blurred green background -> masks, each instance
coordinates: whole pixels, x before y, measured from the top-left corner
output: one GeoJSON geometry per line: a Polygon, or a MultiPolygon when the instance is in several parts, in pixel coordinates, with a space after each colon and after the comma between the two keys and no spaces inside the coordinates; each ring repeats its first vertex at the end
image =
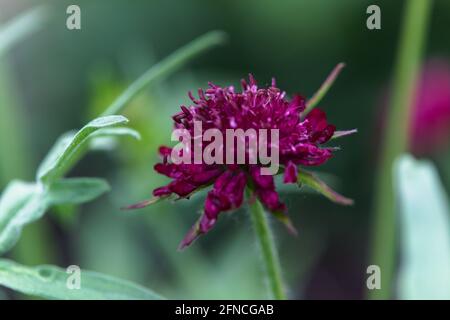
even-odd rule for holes
{"type": "MultiPolygon", "coordinates": [[[[155,174],[151,166],[158,160],[157,147],[170,141],[171,117],[181,105],[188,103],[187,91],[206,86],[208,80],[222,85],[234,84],[251,72],[261,84],[269,84],[272,76],[276,76],[278,86],[290,93],[298,92],[310,97],[338,61],[348,65],[320,106],[327,112],[329,121],[341,129],[359,128],[358,134],[336,141],[342,149],[319,171],[331,173],[329,181],[338,191],[356,200],[354,207],[340,207],[319,196],[290,189],[281,192],[292,219],[299,230],[299,237],[291,237],[279,223],[273,224],[291,298],[314,299],[322,298],[357,299],[365,297],[374,181],[380,138],[381,98],[391,79],[404,1],[323,0],[245,1],[125,1],[121,0],[47,1],[0,0],[0,24],[37,5],[48,4],[49,16],[43,27],[2,56],[0,62],[0,115],[13,133],[0,137],[0,191],[13,178],[32,180],[36,167],[60,134],[72,128],[78,128],[105,109],[122,90],[150,66],[190,40],[210,30],[219,29],[229,33],[229,44],[211,51],[138,97],[126,111],[131,126],[143,135],[142,141],[123,140],[113,152],[91,152],[70,174],[76,176],[99,176],[108,178],[113,190],[100,199],[78,208],[66,207],[57,208],[38,222],[26,227],[19,243],[9,257],[23,264],[55,264],[61,266],[75,265],[128,279],[149,287],[167,297],[196,299],[215,298],[255,299],[266,298],[260,261],[248,215],[243,209],[231,214],[224,214],[214,230],[181,253],[176,250],[178,243],[196,219],[203,200],[202,196],[174,204],[162,203],[134,213],[124,212],[118,208],[149,197],[153,188],[165,184],[167,180],[155,174]],[[66,27],[66,6],[75,3],[81,7],[82,31],[69,31],[66,27]],[[382,9],[382,29],[371,31],[366,28],[366,7],[377,3],[382,9]]],[[[435,1],[426,52],[427,57],[449,58],[450,0],[435,1]]],[[[450,154],[445,146],[432,155],[448,189],[450,182],[450,154]]],[[[6,297],[13,298],[18,295],[4,290],[6,297]]]]}

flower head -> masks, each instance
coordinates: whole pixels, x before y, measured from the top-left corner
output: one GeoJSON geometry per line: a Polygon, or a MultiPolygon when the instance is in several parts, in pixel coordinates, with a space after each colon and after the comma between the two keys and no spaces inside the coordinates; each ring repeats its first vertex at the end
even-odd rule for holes
{"type": "MultiPolygon", "coordinates": [[[[199,134],[195,132],[195,122],[200,121],[202,125],[201,136],[210,128],[225,134],[230,129],[255,130],[256,134],[253,138],[260,141],[260,129],[277,130],[279,140],[269,139],[268,145],[279,153],[279,163],[284,173],[284,183],[298,183],[299,166],[316,166],[322,164],[332,157],[335,148],[321,146],[331,139],[335,131],[335,126],[328,124],[325,113],[317,108],[305,115],[305,99],[299,95],[295,95],[290,99],[286,98],[286,93],[277,88],[274,79],[268,88],[260,88],[251,74],[248,82],[242,79],[242,92],[237,92],[233,86],[221,87],[211,83],[206,91],[199,89],[197,98],[189,93],[192,103],[189,107],[181,106],[181,111],[173,116],[174,127],[190,133],[192,143],[198,143],[199,134]]],[[[264,175],[260,169],[266,167],[261,161],[241,164],[223,164],[227,161],[212,164],[200,163],[174,163],[173,158],[173,148],[162,146],[159,151],[163,161],[153,167],[157,172],[173,179],[170,183],[154,190],[153,195],[159,198],[174,196],[180,198],[187,198],[199,189],[211,186],[206,198],[202,215],[181,243],[181,249],[193,242],[198,236],[207,232],[214,226],[220,213],[239,208],[243,203],[245,187],[251,188],[253,194],[267,209],[293,229],[286,215],[286,206],[282,203],[276,190],[273,175],[264,175]]],[[[246,159],[250,158],[249,140],[245,145],[246,159]]],[[[209,144],[202,143],[201,150],[205,151],[209,144]]],[[[224,160],[226,156],[224,151],[220,157],[224,160]]],[[[187,151],[182,149],[179,154],[187,151]]],[[[237,156],[232,154],[233,159],[237,156]]]]}

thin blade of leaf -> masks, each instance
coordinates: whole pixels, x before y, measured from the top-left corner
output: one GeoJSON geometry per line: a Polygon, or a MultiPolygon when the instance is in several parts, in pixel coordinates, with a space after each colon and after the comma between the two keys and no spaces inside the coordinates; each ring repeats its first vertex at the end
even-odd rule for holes
{"type": "Polygon", "coordinates": [[[346,136],[357,133],[359,131],[356,129],[351,129],[353,130],[336,131],[334,133],[331,139],[335,139],[346,136]]]}
{"type": "Polygon", "coordinates": [[[119,136],[129,136],[135,138],[136,140],[140,140],[141,139],[141,135],[136,130],[126,127],[114,127],[110,128],[106,128],[100,129],[92,134],[91,137],[94,138],[104,137],[119,136]]]}
{"type": "Polygon", "coordinates": [[[398,202],[401,233],[400,241],[401,259],[398,287],[399,299],[446,299],[450,299],[450,225],[449,221],[450,209],[447,196],[441,183],[436,169],[430,161],[418,161],[409,155],[403,155],[396,160],[393,167],[394,178],[398,202]]]}
{"type": "Polygon", "coordinates": [[[39,166],[37,172],[36,179],[39,180],[49,169],[58,159],[67,148],[72,140],[73,140],[77,132],[75,131],[70,131],[61,135],[56,141],[39,166]]]}
{"type": "Polygon", "coordinates": [[[53,205],[70,204],[81,204],[92,200],[109,191],[110,189],[109,185],[104,179],[94,178],[67,178],[55,182],[50,185],[46,191],[45,197],[49,204],[53,205]]]}
{"type": "Polygon", "coordinates": [[[146,87],[160,80],[169,75],[178,69],[192,59],[205,51],[214,47],[225,43],[227,36],[223,31],[211,31],[195,39],[183,47],[180,48],[164,59],[149,69],[140,77],[129,86],[107,109],[102,115],[106,116],[108,115],[121,113],[125,106],[146,87]]]}
{"type": "Polygon", "coordinates": [[[312,173],[299,168],[298,177],[298,184],[304,184],[311,188],[320,193],[332,201],[340,204],[347,205],[351,205],[354,203],[352,199],[346,198],[330,188],[326,183],[319,179],[316,175],[312,173]]]}
{"type": "Polygon", "coordinates": [[[127,123],[128,119],[122,116],[117,116],[113,115],[113,116],[100,117],[90,122],[79,131],[69,140],[69,135],[65,135],[62,139],[58,140],[57,146],[56,144],[51,153],[46,157],[43,163],[39,168],[37,176],[37,179],[47,184],[63,176],[70,167],[77,159],[77,154],[82,150],[83,146],[91,134],[100,129],[127,123]]]}
{"type": "Polygon", "coordinates": [[[318,104],[326,94],[331,87],[343,68],[345,67],[345,63],[339,63],[332,71],[316,93],[307,101],[305,111],[303,112],[303,116],[306,116],[314,107],[318,105],[318,104]]]}
{"type": "Polygon", "coordinates": [[[89,149],[95,151],[108,151],[112,150],[116,148],[118,143],[117,138],[121,136],[129,136],[137,140],[141,139],[140,133],[133,129],[125,127],[114,127],[112,128],[107,128],[101,129],[93,133],[90,137],[89,149]]]}
{"type": "Polygon", "coordinates": [[[46,265],[34,267],[27,267],[5,259],[0,259],[0,284],[16,291],[26,294],[50,299],[71,300],[159,300],[163,298],[152,291],[137,284],[110,276],[95,272],[81,270],[81,280],[79,289],[70,289],[67,284],[70,276],[72,275],[59,267],[46,265]]]}

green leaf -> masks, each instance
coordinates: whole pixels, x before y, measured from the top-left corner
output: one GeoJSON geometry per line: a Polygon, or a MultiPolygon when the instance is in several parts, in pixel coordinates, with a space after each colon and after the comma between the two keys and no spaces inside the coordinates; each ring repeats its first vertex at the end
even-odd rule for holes
{"type": "Polygon", "coordinates": [[[304,184],[314,190],[320,193],[332,201],[344,205],[353,205],[353,200],[345,197],[341,195],[329,187],[326,183],[321,180],[314,174],[305,170],[298,168],[298,175],[297,180],[299,185],[304,184]]]}
{"type": "Polygon", "coordinates": [[[138,138],[138,133],[130,129],[121,127],[112,129],[111,126],[125,123],[129,120],[122,116],[108,116],[95,119],[89,123],[78,132],[71,131],[61,136],[52,148],[38,169],[38,179],[45,183],[30,184],[16,181],[11,184],[4,193],[0,201],[0,254],[4,253],[13,247],[19,238],[22,228],[27,224],[39,219],[52,205],[71,204],[79,204],[92,200],[109,190],[109,186],[104,180],[93,178],[82,178],[60,179],[78,159],[86,148],[88,139],[98,139],[107,136],[131,135],[138,138]]]}
{"type": "Polygon", "coordinates": [[[16,17],[4,25],[1,26],[0,33],[0,55],[5,52],[16,44],[40,29],[44,24],[47,19],[48,15],[48,8],[43,6],[39,6],[41,7],[34,8],[16,17]]]}
{"type": "Polygon", "coordinates": [[[50,185],[46,191],[45,198],[50,205],[73,204],[81,204],[92,200],[109,191],[110,189],[109,185],[104,179],[92,178],[67,178],[55,182],[50,185]]]}
{"type": "Polygon", "coordinates": [[[400,243],[401,261],[399,275],[399,299],[450,299],[450,229],[449,218],[450,212],[448,198],[440,181],[437,171],[430,161],[418,161],[409,155],[403,155],[396,160],[393,166],[399,216],[401,236],[400,243]]]}
{"type": "Polygon", "coordinates": [[[128,121],[125,117],[114,115],[97,118],[90,122],[75,134],[69,133],[60,138],[47,156],[38,170],[37,179],[47,184],[63,176],[78,159],[88,138],[95,132],[100,129],[127,123],[128,121]]]}
{"type": "Polygon", "coordinates": [[[37,175],[36,177],[38,181],[57,161],[59,157],[63,154],[65,150],[76,135],[76,131],[69,131],[69,132],[62,134],[56,141],[41,163],[37,171],[37,175]]]}
{"type": "Polygon", "coordinates": [[[12,180],[5,189],[1,196],[0,201],[0,230],[3,225],[2,220],[6,217],[4,213],[6,212],[11,213],[15,211],[21,207],[32,195],[35,192],[36,188],[35,184],[31,183],[27,183],[16,180],[12,180]]]}
{"type": "Polygon", "coordinates": [[[137,284],[110,276],[90,271],[81,270],[80,289],[70,289],[67,285],[70,276],[72,275],[59,267],[46,265],[33,267],[27,267],[5,259],[0,259],[0,284],[16,291],[26,294],[50,299],[81,300],[159,300],[163,298],[152,291],[137,284]]]}
{"type": "Polygon", "coordinates": [[[113,135],[131,135],[138,137],[137,132],[119,127],[111,131],[111,127],[129,122],[125,117],[113,115],[121,110],[138,94],[148,85],[152,84],[170,74],[194,57],[212,47],[224,43],[226,36],[223,32],[214,31],[206,34],[194,40],[154,66],[128,87],[103,114],[104,116],[90,122],[78,132],[70,132],[59,138],[54,146],[39,167],[36,176],[37,181],[36,189],[29,197],[25,197],[20,205],[8,193],[7,202],[12,201],[14,211],[5,205],[5,209],[0,212],[4,219],[4,225],[0,231],[0,254],[11,248],[17,240],[21,230],[24,225],[42,216],[55,199],[44,193],[56,187],[53,184],[64,176],[76,163],[82,157],[89,146],[87,142],[94,142],[100,138],[113,135]],[[98,138],[93,140],[89,138],[98,138]]]}
{"type": "Polygon", "coordinates": [[[13,180],[8,186],[2,195],[0,202],[0,254],[3,254],[13,247],[19,238],[22,229],[24,225],[40,218],[45,212],[47,208],[47,204],[42,196],[42,190],[36,185],[13,180]]]}
{"type": "Polygon", "coordinates": [[[135,130],[125,127],[116,127],[112,128],[107,128],[101,129],[93,133],[90,138],[89,149],[95,151],[109,151],[115,149],[117,146],[117,138],[121,136],[127,136],[137,139],[135,140],[140,140],[141,138],[140,134],[135,130]]]}
{"type": "Polygon", "coordinates": [[[97,129],[105,128],[116,125],[128,123],[128,119],[123,116],[119,115],[112,115],[110,116],[106,116],[97,118],[88,123],[84,128],[85,129],[91,129],[90,133],[91,132],[95,132],[97,129]]]}
{"type": "Polygon", "coordinates": [[[94,199],[109,190],[107,182],[101,179],[91,178],[70,178],[57,181],[44,188],[42,185],[13,181],[6,189],[0,200],[0,254],[3,254],[12,248],[16,243],[24,226],[42,217],[47,210],[53,205],[70,204],[80,204],[94,199]]]}
{"type": "Polygon", "coordinates": [[[110,128],[104,128],[99,130],[95,132],[90,136],[93,138],[105,137],[118,136],[129,136],[135,138],[136,140],[140,140],[141,138],[140,134],[136,130],[126,127],[114,127],[110,128]]]}

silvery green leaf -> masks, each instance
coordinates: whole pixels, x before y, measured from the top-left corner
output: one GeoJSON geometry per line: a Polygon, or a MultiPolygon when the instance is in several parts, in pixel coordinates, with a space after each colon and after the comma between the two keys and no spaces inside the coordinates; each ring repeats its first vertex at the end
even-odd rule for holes
{"type": "Polygon", "coordinates": [[[71,133],[67,134],[60,138],[56,144],[51,150],[38,170],[37,179],[45,183],[49,183],[63,176],[71,165],[78,160],[77,158],[82,150],[87,146],[85,144],[91,135],[98,130],[109,127],[127,123],[128,121],[125,117],[116,115],[97,118],[85,125],[82,129],[72,136],[71,133]]]}
{"type": "Polygon", "coordinates": [[[43,161],[41,163],[37,171],[37,179],[39,179],[57,162],[58,158],[62,155],[69,145],[74,138],[77,132],[75,131],[70,131],[63,134],[57,139],[55,143],[47,154],[43,161]]]}
{"type": "Polygon", "coordinates": [[[125,127],[114,127],[112,128],[107,128],[101,129],[92,134],[89,145],[89,150],[104,151],[109,151],[115,149],[117,145],[117,137],[124,136],[129,136],[134,138],[139,141],[141,138],[140,134],[135,130],[125,127]]]}
{"type": "Polygon", "coordinates": [[[18,181],[13,181],[8,186],[2,195],[0,202],[0,254],[3,254],[13,247],[19,238],[22,229],[24,225],[40,218],[45,212],[47,208],[47,204],[44,199],[42,192],[43,192],[37,185],[18,181]]]}
{"type": "Polygon", "coordinates": [[[109,190],[107,182],[101,179],[93,178],[69,178],[56,181],[50,185],[45,187],[39,184],[26,183],[18,181],[14,181],[7,187],[0,200],[0,254],[3,254],[11,249],[15,245],[19,238],[22,230],[26,225],[42,217],[47,210],[53,205],[70,204],[80,204],[94,199],[109,190]]]}
{"type": "Polygon", "coordinates": [[[396,189],[401,235],[400,240],[400,257],[401,261],[399,275],[398,289],[399,299],[450,299],[450,231],[449,218],[450,212],[448,198],[441,183],[437,172],[433,164],[429,161],[419,161],[408,155],[402,155],[394,164],[394,180],[396,189]]]}
{"type": "Polygon", "coordinates": [[[104,179],[94,178],[67,178],[55,182],[50,185],[45,192],[45,199],[49,205],[74,204],[81,204],[92,200],[109,191],[110,189],[109,185],[104,179]]]}
{"type": "Polygon", "coordinates": [[[110,276],[95,272],[80,269],[80,276],[79,289],[70,285],[70,277],[78,276],[74,273],[69,273],[65,270],[55,266],[45,265],[33,267],[27,267],[6,259],[0,259],[0,284],[13,290],[26,294],[39,297],[51,299],[72,300],[160,300],[162,297],[150,290],[137,284],[110,276]]]}
{"type": "Polygon", "coordinates": [[[95,132],[90,136],[93,138],[102,137],[123,136],[129,136],[135,138],[136,140],[140,140],[141,138],[140,134],[136,130],[126,127],[114,127],[110,128],[104,128],[99,130],[95,132]]]}

